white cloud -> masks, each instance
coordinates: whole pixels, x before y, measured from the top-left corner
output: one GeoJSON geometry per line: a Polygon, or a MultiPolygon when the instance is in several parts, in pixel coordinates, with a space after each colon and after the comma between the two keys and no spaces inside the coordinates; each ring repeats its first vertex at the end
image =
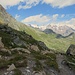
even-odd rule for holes
{"type": "Polygon", "coordinates": [[[75,25],[75,18],[73,18],[67,21],[66,20],[66,24],[75,25]]]}
{"type": "Polygon", "coordinates": [[[52,17],[54,21],[57,20],[57,19],[59,15],[58,14],[54,14],[52,17]]]}
{"type": "Polygon", "coordinates": [[[27,9],[33,7],[31,6],[36,6],[38,4],[40,4],[38,3],[42,0],[24,0],[25,4],[26,5],[19,5],[18,9],[27,9]]]}
{"type": "Polygon", "coordinates": [[[8,1],[10,0],[0,0],[0,4],[4,7],[6,8],[9,7],[20,4],[20,2],[24,2],[24,0],[14,0],[16,1],[12,0],[8,1]]]}
{"type": "Polygon", "coordinates": [[[6,9],[9,5],[9,7],[16,5],[18,5],[18,9],[27,9],[32,7],[35,6],[41,2],[41,4],[44,3],[49,4],[53,7],[56,7],[61,8],[75,4],[75,0],[67,0],[69,1],[65,0],[14,0],[16,1],[12,0],[8,1],[10,0],[0,0],[0,4],[4,6],[6,9]]]}
{"type": "Polygon", "coordinates": [[[69,20],[57,23],[54,25],[63,26],[65,25],[72,28],[75,29],[75,18],[72,18],[69,20]]]}
{"type": "Polygon", "coordinates": [[[16,1],[12,0],[8,1],[10,0],[0,0],[0,4],[5,8],[13,6],[18,5],[18,9],[27,9],[33,7],[31,6],[35,6],[42,0],[14,0],[16,1]],[[22,4],[23,2],[23,6],[22,4]]]}
{"type": "Polygon", "coordinates": [[[28,23],[32,22],[42,24],[46,23],[50,21],[50,17],[42,15],[42,14],[37,15],[28,17],[21,21],[24,23],[28,23]]]}
{"type": "Polygon", "coordinates": [[[58,25],[63,25],[72,26],[73,28],[73,25],[75,29],[75,18],[69,18],[70,20],[65,19],[65,15],[66,16],[68,15],[61,14],[63,15],[55,14],[51,16],[49,15],[45,15],[39,14],[40,15],[36,15],[28,17],[21,21],[26,24],[34,24],[45,25],[53,23],[53,24],[58,25]],[[60,18],[63,18],[63,16],[65,20],[61,20],[59,21],[60,18]]]}
{"type": "Polygon", "coordinates": [[[71,28],[75,29],[75,18],[73,18],[65,22],[67,26],[71,27],[71,28]]]}
{"type": "Polygon", "coordinates": [[[62,13],[61,18],[65,17],[64,13],[63,15],[62,13]]]}
{"type": "Polygon", "coordinates": [[[43,3],[49,4],[54,7],[62,8],[68,6],[75,4],[75,0],[43,0],[43,3]]]}
{"type": "Polygon", "coordinates": [[[17,19],[21,16],[17,14],[16,14],[15,17],[15,19],[17,19]]]}

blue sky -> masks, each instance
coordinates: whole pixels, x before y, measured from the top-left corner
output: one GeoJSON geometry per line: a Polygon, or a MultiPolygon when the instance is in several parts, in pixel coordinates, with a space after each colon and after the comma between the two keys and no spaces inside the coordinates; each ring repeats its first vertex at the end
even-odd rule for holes
{"type": "Polygon", "coordinates": [[[65,0],[60,0],[62,1],[58,0],[14,0],[16,1],[12,0],[8,1],[9,0],[4,1],[6,0],[0,0],[0,4],[3,5],[3,6],[9,14],[10,14],[19,21],[20,21],[26,24],[35,24],[42,25],[54,23],[63,23],[61,22],[67,23],[67,21],[70,25],[70,23],[75,24],[75,22],[72,23],[72,21],[75,21],[75,0],[67,0],[69,1],[65,0]]]}

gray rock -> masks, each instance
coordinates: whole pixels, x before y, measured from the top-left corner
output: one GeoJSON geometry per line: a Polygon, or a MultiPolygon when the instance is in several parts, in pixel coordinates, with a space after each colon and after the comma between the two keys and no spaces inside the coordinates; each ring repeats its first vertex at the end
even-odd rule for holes
{"type": "Polygon", "coordinates": [[[19,46],[26,46],[25,42],[23,41],[17,36],[14,40],[13,40],[16,45],[19,46]]]}
{"type": "Polygon", "coordinates": [[[39,41],[38,42],[38,43],[42,50],[49,50],[48,47],[43,43],[45,42],[39,41]]]}
{"type": "Polygon", "coordinates": [[[2,55],[0,55],[0,59],[2,59],[2,55]]]}
{"type": "Polygon", "coordinates": [[[14,43],[17,45],[21,46],[22,45],[20,40],[19,37],[17,37],[14,39],[14,43]]]}
{"type": "Polygon", "coordinates": [[[7,70],[7,71],[11,71],[17,68],[15,66],[13,63],[12,65],[10,65],[8,69],[7,70]]]}
{"type": "Polygon", "coordinates": [[[35,73],[34,71],[34,75],[45,75],[47,74],[43,71],[39,72],[35,73]]]}
{"type": "Polygon", "coordinates": [[[39,48],[35,45],[31,45],[31,47],[30,47],[32,50],[39,51],[39,48]]]}
{"type": "Polygon", "coordinates": [[[0,37],[0,48],[5,46],[4,45],[2,42],[2,37],[0,37]]]}
{"type": "Polygon", "coordinates": [[[54,55],[54,51],[50,50],[51,51],[46,50],[41,52],[43,53],[41,54],[53,53],[54,55]]]}
{"type": "Polygon", "coordinates": [[[70,45],[70,46],[66,52],[67,55],[75,55],[75,45],[71,44],[73,45],[70,45]]]}
{"type": "Polygon", "coordinates": [[[27,49],[21,48],[17,47],[19,48],[14,48],[10,50],[12,51],[16,51],[14,50],[18,51],[22,51],[27,53],[30,54],[30,51],[27,49]]]}

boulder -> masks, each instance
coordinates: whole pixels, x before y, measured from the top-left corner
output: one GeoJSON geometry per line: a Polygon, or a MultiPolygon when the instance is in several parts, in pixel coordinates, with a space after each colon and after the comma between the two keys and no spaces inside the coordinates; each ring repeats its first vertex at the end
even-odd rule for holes
{"type": "Polygon", "coordinates": [[[44,50],[49,50],[48,47],[43,43],[45,42],[39,41],[38,40],[39,47],[40,45],[39,49],[44,50]]]}
{"type": "Polygon", "coordinates": [[[8,69],[7,70],[7,71],[11,71],[17,68],[15,66],[13,63],[12,65],[10,65],[8,69]]]}
{"type": "Polygon", "coordinates": [[[0,37],[0,48],[4,47],[4,44],[2,42],[2,37],[0,37]]]}
{"type": "Polygon", "coordinates": [[[16,45],[19,46],[26,46],[26,43],[23,41],[17,36],[15,36],[17,37],[13,40],[16,45]]]}
{"type": "Polygon", "coordinates": [[[35,45],[31,45],[30,49],[32,50],[39,51],[39,48],[35,45]]]}
{"type": "Polygon", "coordinates": [[[22,45],[21,41],[19,37],[17,37],[14,39],[14,43],[17,45],[21,46],[22,45]]]}
{"type": "Polygon", "coordinates": [[[39,72],[37,72],[33,75],[45,75],[47,74],[43,71],[39,72]]]}
{"type": "Polygon", "coordinates": [[[0,54],[0,59],[2,59],[2,56],[0,54]]]}
{"type": "Polygon", "coordinates": [[[52,50],[48,51],[50,50],[48,50],[42,51],[42,55],[43,54],[51,53],[54,54],[54,51],[52,50]]]}
{"type": "Polygon", "coordinates": [[[66,52],[67,55],[75,55],[75,45],[71,44],[73,45],[70,45],[70,46],[66,52]]]}
{"type": "Polygon", "coordinates": [[[27,53],[30,54],[30,51],[27,49],[16,47],[18,48],[14,48],[10,50],[13,51],[22,51],[27,53]]]}

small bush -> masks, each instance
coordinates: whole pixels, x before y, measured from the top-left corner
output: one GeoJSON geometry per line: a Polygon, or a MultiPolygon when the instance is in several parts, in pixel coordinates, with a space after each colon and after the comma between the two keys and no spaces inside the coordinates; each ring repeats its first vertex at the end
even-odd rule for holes
{"type": "Polygon", "coordinates": [[[51,67],[57,70],[58,72],[59,68],[58,70],[58,65],[56,61],[52,61],[48,60],[44,63],[49,67],[51,67]]]}
{"type": "Polygon", "coordinates": [[[0,55],[5,56],[10,56],[9,52],[7,51],[8,52],[0,51],[0,55]]]}
{"type": "Polygon", "coordinates": [[[33,70],[38,72],[39,71],[43,70],[43,66],[42,65],[39,61],[40,60],[35,60],[35,65],[37,66],[33,67],[33,70]]]}
{"type": "Polygon", "coordinates": [[[23,75],[22,72],[18,69],[14,69],[13,72],[14,70],[14,75],[23,75]]]}
{"type": "Polygon", "coordinates": [[[75,64],[74,66],[75,62],[75,56],[70,55],[72,56],[66,55],[67,60],[66,61],[66,65],[71,68],[75,71],[75,64]]]}
{"type": "Polygon", "coordinates": [[[6,61],[2,59],[0,59],[0,69],[7,68],[8,66],[8,65],[7,61],[6,61]]]}
{"type": "Polygon", "coordinates": [[[14,63],[16,67],[27,67],[27,60],[21,60],[23,61],[18,61],[14,63]]]}

